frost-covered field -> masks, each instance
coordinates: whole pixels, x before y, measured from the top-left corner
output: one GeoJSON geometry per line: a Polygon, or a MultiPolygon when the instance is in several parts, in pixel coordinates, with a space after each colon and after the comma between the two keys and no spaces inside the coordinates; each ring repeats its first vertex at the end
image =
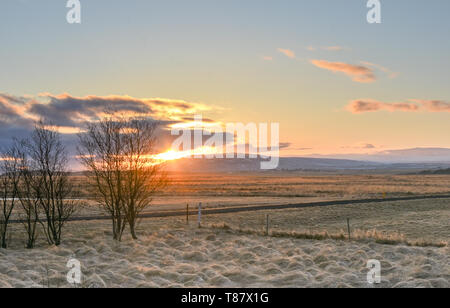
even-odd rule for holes
{"type": "MultiPolygon", "coordinates": [[[[0,287],[70,287],[66,281],[66,263],[71,258],[76,258],[82,262],[83,280],[82,287],[369,287],[366,280],[367,270],[366,266],[369,259],[379,259],[382,265],[382,287],[450,287],[449,248],[426,248],[382,245],[371,242],[317,241],[249,235],[206,227],[198,229],[193,222],[188,227],[182,218],[144,220],[140,227],[140,239],[134,242],[127,236],[121,244],[111,241],[110,225],[106,222],[71,223],[68,227],[62,247],[48,247],[41,241],[35,250],[27,250],[15,245],[9,250],[0,250],[0,287]]],[[[224,216],[204,217],[207,223],[232,222],[232,218],[224,216]]],[[[239,214],[241,220],[254,213],[239,214]]]]}

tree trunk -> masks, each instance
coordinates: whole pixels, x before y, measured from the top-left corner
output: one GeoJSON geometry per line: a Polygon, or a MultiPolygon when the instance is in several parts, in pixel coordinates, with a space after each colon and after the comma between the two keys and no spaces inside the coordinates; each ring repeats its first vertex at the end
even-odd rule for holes
{"type": "Polygon", "coordinates": [[[136,235],[135,229],[135,225],[134,221],[132,224],[131,222],[129,223],[131,235],[133,239],[133,240],[137,240],[139,238],[136,235]]]}
{"type": "Polygon", "coordinates": [[[6,249],[7,247],[7,235],[6,228],[7,224],[3,222],[1,223],[0,224],[0,229],[1,235],[0,233],[1,243],[1,248],[6,249]]]}

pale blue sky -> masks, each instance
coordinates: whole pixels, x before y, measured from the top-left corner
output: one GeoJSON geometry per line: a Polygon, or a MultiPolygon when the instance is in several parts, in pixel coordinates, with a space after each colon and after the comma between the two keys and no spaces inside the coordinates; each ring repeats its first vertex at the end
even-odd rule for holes
{"type": "Polygon", "coordinates": [[[382,25],[371,25],[366,22],[366,0],[282,0],[278,1],[252,0],[179,0],[175,1],[127,0],[82,0],[82,25],[69,25],[65,18],[67,11],[65,0],[1,0],[0,5],[0,92],[15,95],[36,95],[43,92],[55,94],[68,93],[73,96],[100,95],[128,95],[139,98],[159,97],[197,102],[227,108],[214,116],[223,121],[276,121],[281,123],[282,141],[291,142],[297,147],[311,147],[316,152],[331,152],[360,143],[367,143],[386,148],[429,146],[450,147],[450,129],[449,112],[376,112],[355,115],[345,110],[346,104],[355,99],[371,99],[383,102],[404,102],[410,99],[450,101],[450,0],[382,0],[382,25]],[[376,69],[377,79],[372,83],[356,83],[346,76],[320,69],[310,63],[314,59],[361,65],[361,61],[374,63],[398,74],[394,79],[386,73],[376,69]],[[295,51],[296,59],[291,59],[280,53],[279,48],[295,51]],[[345,48],[339,51],[323,50],[331,45],[345,48]],[[315,51],[308,50],[308,46],[315,47],[315,51]],[[271,62],[262,58],[271,57],[271,62]]]}

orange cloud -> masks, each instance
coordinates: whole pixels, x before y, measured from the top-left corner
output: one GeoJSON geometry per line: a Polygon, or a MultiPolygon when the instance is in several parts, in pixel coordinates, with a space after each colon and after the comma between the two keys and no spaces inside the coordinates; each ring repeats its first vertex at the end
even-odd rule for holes
{"type": "Polygon", "coordinates": [[[343,73],[350,77],[353,81],[361,83],[371,83],[377,81],[373,70],[364,66],[358,66],[340,62],[330,62],[323,60],[311,60],[311,63],[317,67],[331,71],[335,73],[343,73]]]}
{"type": "Polygon", "coordinates": [[[441,101],[437,100],[411,100],[413,101],[421,104],[430,112],[450,112],[450,102],[441,101]]]}
{"type": "Polygon", "coordinates": [[[347,107],[349,111],[356,114],[368,112],[373,112],[380,111],[384,110],[392,112],[399,111],[410,112],[419,111],[419,106],[415,104],[409,103],[401,103],[403,102],[395,103],[387,103],[369,99],[364,100],[355,100],[351,102],[347,107]]]}
{"type": "Polygon", "coordinates": [[[296,56],[294,52],[292,50],[279,48],[278,51],[282,53],[288,57],[292,59],[296,58],[296,56]]]}
{"type": "Polygon", "coordinates": [[[397,77],[400,74],[398,73],[393,71],[388,68],[385,67],[377,64],[365,61],[361,61],[361,65],[362,64],[366,66],[372,67],[381,71],[388,75],[388,77],[392,79],[397,77]]]}

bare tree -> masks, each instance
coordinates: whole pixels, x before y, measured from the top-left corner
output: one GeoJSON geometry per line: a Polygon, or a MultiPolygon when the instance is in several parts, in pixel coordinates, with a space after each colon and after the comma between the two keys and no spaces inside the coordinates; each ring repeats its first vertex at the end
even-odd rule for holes
{"type": "Polygon", "coordinates": [[[70,195],[72,187],[67,169],[68,161],[67,151],[61,141],[60,135],[56,130],[48,128],[43,122],[37,122],[29,140],[25,143],[29,154],[31,170],[34,174],[30,179],[34,195],[45,218],[45,222],[39,221],[42,225],[49,244],[57,246],[61,244],[62,229],[67,221],[74,213],[76,209],[77,202],[68,199],[70,195]]]}
{"type": "Polygon", "coordinates": [[[140,119],[132,119],[126,123],[127,127],[124,136],[124,155],[126,164],[125,166],[125,188],[124,192],[125,202],[125,215],[130,228],[130,232],[133,239],[138,239],[135,231],[140,213],[151,205],[155,193],[166,185],[166,178],[161,169],[161,164],[155,162],[152,156],[155,148],[155,131],[157,127],[156,122],[140,119]]]}
{"type": "Polygon", "coordinates": [[[144,209],[151,205],[152,198],[155,192],[165,184],[165,178],[160,171],[160,165],[155,163],[152,155],[154,150],[156,122],[140,118],[128,119],[121,117],[107,117],[98,122],[88,123],[86,132],[79,135],[80,142],[79,149],[79,156],[82,163],[88,171],[87,175],[95,186],[95,197],[99,203],[111,217],[113,226],[113,236],[115,240],[121,241],[126,224],[128,224],[133,238],[137,238],[135,230],[139,215],[144,209]]]}
{"type": "Polygon", "coordinates": [[[122,151],[121,124],[116,122],[111,119],[106,119],[96,123],[87,123],[87,132],[79,134],[80,144],[78,149],[80,160],[88,171],[87,175],[91,185],[93,196],[96,200],[111,217],[112,223],[113,238],[120,242],[126,223],[123,202],[124,199],[122,195],[123,191],[122,184],[123,180],[121,171],[123,163],[122,151]]]}
{"type": "Polygon", "coordinates": [[[19,198],[19,185],[21,172],[20,171],[21,161],[22,157],[19,149],[14,143],[12,146],[1,154],[1,165],[0,163],[1,173],[0,183],[1,203],[0,228],[0,232],[1,248],[7,248],[8,239],[7,238],[9,222],[14,209],[19,198]]]}

